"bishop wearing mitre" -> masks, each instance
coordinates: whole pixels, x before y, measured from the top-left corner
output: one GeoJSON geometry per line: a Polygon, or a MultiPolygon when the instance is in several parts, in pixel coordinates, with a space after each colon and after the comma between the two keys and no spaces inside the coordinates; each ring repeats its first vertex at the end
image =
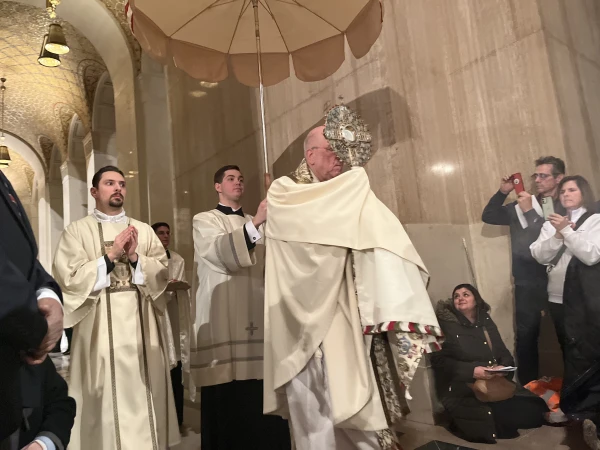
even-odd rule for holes
{"type": "Polygon", "coordinates": [[[396,450],[400,448],[392,428],[395,422],[407,412],[406,393],[423,353],[439,349],[440,329],[426,289],[428,272],[398,219],[372,192],[367,174],[362,166],[370,156],[370,134],[361,119],[345,106],[337,106],[328,113],[326,126],[313,129],[304,142],[305,158],[296,171],[275,181],[270,188],[267,197],[269,214],[266,224],[265,340],[265,377],[264,412],[289,417],[296,449],[369,449],[396,450]],[[353,169],[343,172],[344,163],[353,169]]]}
{"type": "Polygon", "coordinates": [[[71,436],[70,450],[164,450],[180,441],[169,373],[170,367],[175,364],[173,354],[164,347],[172,330],[165,328],[166,299],[163,294],[168,282],[167,256],[161,243],[150,226],[128,217],[123,209],[126,192],[126,183],[122,172],[117,167],[105,166],[93,176],[91,193],[97,204],[92,214],[69,225],[63,232],[56,251],[53,267],[53,275],[63,291],[65,319],[64,326],[73,328],[69,383],[69,393],[77,402],[77,414],[71,436]]]}

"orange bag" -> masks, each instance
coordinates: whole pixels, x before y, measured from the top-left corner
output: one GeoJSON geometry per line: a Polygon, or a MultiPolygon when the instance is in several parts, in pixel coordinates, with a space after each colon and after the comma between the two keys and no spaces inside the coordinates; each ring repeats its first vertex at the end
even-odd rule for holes
{"type": "Polygon", "coordinates": [[[568,420],[560,408],[560,392],[562,387],[563,379],[558,377],[542,377],[541,379],[533,381],[524,386],[524,387],[544,400],[551,411],[545,415],[546,420],[551,423],[558,423],[565,422],[568,420]]]}

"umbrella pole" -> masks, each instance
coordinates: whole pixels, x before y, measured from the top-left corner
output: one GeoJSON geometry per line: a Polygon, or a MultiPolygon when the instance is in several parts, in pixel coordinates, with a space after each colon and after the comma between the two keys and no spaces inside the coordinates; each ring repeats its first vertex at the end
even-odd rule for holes
{"type": "Polygon", "coordinates": [[[271,183],[271,178],[269,173],[269,169],[267,149],[266,124],[263,77],[261,57],[261,48],[259,24],[258,5],[258,0],[252,0],[254,12],[256,44],[257,50],[257,56],[259,83],[260,102],[261,120],[262,143],[263,149],[264,176],[265,188],[265,195],[271,183]]]}

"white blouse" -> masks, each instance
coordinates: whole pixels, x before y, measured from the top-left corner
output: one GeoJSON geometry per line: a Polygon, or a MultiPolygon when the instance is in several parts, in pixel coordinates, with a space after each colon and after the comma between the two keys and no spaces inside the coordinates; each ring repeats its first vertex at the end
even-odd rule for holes
{"type": "MultiPolygon", "coordinates": [[[[592,214],[576,231],[567,226],[560,232],[565,239],[561,240],[555,237],[556,230],[549,221],[544,224],[539,237],[530,247],[532,255],[540,264],[549,265],[557,254],[564,243],[566,249],[555,267],[549,272],[548,285],[549,302],[563,304],[563,294],[566,270],[573,255],[586,265],[590,266],[600,262],[600,214],[592,214]]],[[[575,223],[587,210],[582,207],[572,212],[571,219],[575,223]]]]}

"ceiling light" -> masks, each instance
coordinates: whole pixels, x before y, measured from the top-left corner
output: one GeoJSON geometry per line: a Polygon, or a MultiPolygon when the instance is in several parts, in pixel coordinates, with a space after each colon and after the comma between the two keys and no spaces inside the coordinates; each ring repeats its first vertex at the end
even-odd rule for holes
{"type": "Polygon", "coordinates": [[[43,43],[38,60],[39,64],[46,67],[58,67],[61,63],[60,58],[58,55],[51,52],[47,50],[45,46],[47,41],[48,35],[45,35],[44,38],[43,43]]]}
{"type": "Polygon", "coordinates": [[[46,0],[46,9],[48,13],[51,18],[55,18],[56,16],[56,7],[60,4],[60,0],[46,0]]]}
{"type": "Polygon", "coordinates": [[[5,168],[9,166],[11,162],[11,159],[8,150],[7,146],[1,144],[0,149],[0,168],[5,168]]]}
{"type": "Polygon", "coordinates": [[[49,27],[47,40],[44,46],[46,50],[47,50],[58,55],[62,55],[68,53],[70,49],[67,44],[66,39],[63,32],[62,26],[56,23],[52,23],[49,27]]]}
{"type": "Polygon", "coordinates": [[[5,92],[6,88],[4,84],[7,78],[1,78],[0,80],[1,84],[0,88],[1,94],[1,120],[0,147],[0,168],[4,168],[10,166],[11,160],[7,146],[3,144],[5,139],[4,134],[4,104],[5,92]]]}

